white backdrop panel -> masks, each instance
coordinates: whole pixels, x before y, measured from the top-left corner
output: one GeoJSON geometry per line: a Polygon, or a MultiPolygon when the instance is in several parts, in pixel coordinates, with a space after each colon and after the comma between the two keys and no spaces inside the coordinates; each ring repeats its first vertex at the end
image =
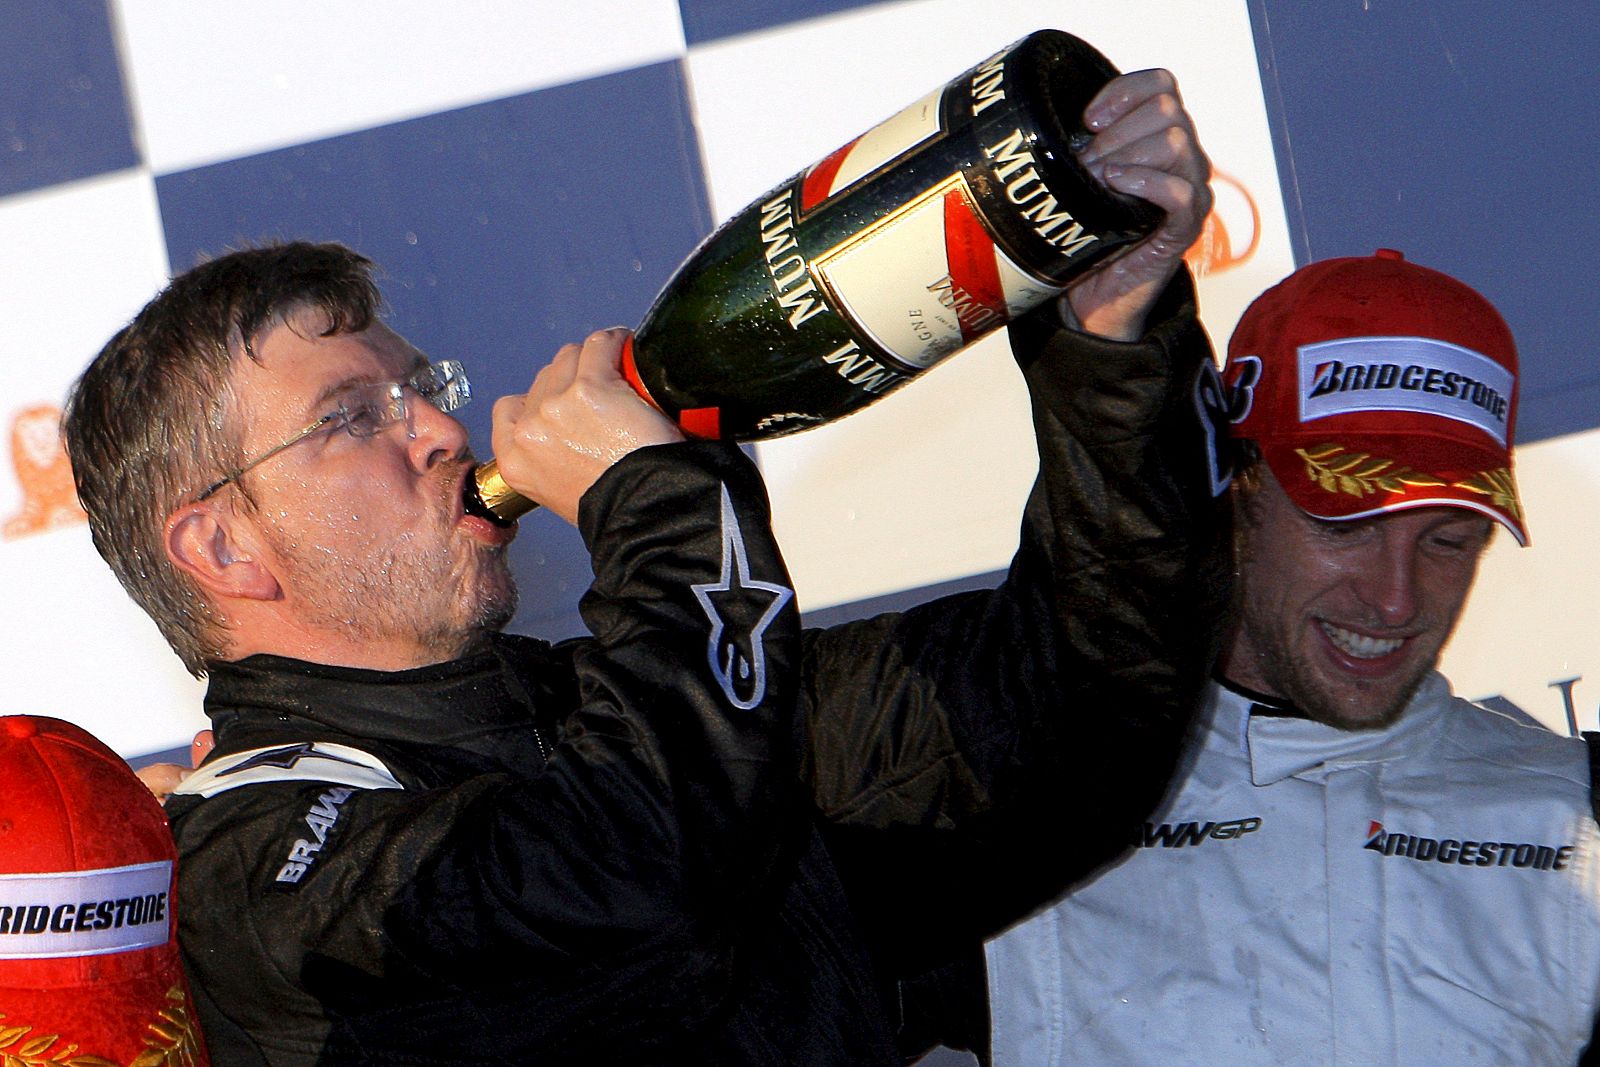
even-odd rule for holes
{"type": "Polygon", "coordinates": [[[461,0],[446,4],[421,0],[326,0],[317,4],[193,3],[184,0],[119,0],[130,84],[148,161],[157,173],[165,173],[680,56],[685,48],[677,0],[461,0]]]}
{"type": "Polygon", "coordinates": [[[0,583],[6,594],[0,616],[7,680],[2,712],[49,715],[77,721],[123,754],[146,752],[181,745],[202,725],[198,684],[186,674],[146,615],[135,606],[91,547],[87,526],[77,508],[54,424],[68,387],[87,361],[167,279],[167,264],[150,176],[137,169],[0,200],[0,291],[5,291],[8,313],[0,318],[0,365],[7,368],[4,445],[9,477],[0,478],[0,583]]]}
{"type": "Polygon", "coordinates": [[[1596,730],[1600,698],[1600,570],[1593,545],[1600,508],[1600,430],[1529,444],[1517,449],[1516,468],[1532,544],[1524,549],[1501,530],[1481,565],[1478,580],[1462,622],[1444,655],[1443,668],[1460,695],[1475,699],[1499,694],[1559,732],[1570,732],[1566,700],[1570,697],[1578,730],[1596,730]]]}

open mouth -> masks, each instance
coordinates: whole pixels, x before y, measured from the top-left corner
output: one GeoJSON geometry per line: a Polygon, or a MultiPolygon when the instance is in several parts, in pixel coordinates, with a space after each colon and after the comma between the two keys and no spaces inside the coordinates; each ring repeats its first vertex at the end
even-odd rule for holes
{"type": "Polygon", "coordinates": [[[1354,659],[1363,660],[1378,659],[1396,652],[1405,643],[1403,638],[1376,638],[1356,633],[1322,620],[1317,621],[1323,632],[1338,649],[1354,659]]]}
{"type": "Polygon", "coordinates": [[[464,529],[475,539],[492,545],[503,546],[509,544],[516,536],[518,526],[491,522],[485,518],[466,512],[464,505],[464,490],[475,469],[475,463],[466,460],[462,466],[460,477],[449,480],[451,509],[450,516],[452,526],[464,529]]]}

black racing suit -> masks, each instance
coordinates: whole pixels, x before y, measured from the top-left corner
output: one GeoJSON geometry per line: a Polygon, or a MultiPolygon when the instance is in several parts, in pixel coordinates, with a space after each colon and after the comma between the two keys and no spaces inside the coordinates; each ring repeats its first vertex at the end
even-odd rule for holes
{"type": "Polygon", "coordinates": [[[267,656],[214,665],[206,702],[219,742],[207,769],[240,760],[259,782],[168,801],[180,848],[180,930],[215,1063],[485,1063],[890,1065],[935,1041],[983,1045],[981,988],[963,968],[990,934],[1118,853],[1160,796],[1206,673],[1224,590],[1226,538],[1192,389],[1209,365],[1190,310],[1141,344],[1119,345],[1059,332],[1041,316],[1012,330],[1034,401],[1042,472],[1028,505],[1018,555],[1001,587],[796,637],[792,604],[769,612],[784,582],[754,475],[734,448],[701,444],[661,446],[626,457],[586,494],[578,519],[598,576],[582,607],[595,637],[555,647],[511,636],[471,659],[394,673],[328,667],[267,656]],[[291,778],[310,741],[375,762],[393,787],[359,789],[291,778]],[[742,551],[729,551],[719,483],[742,530],[742,551]]]}

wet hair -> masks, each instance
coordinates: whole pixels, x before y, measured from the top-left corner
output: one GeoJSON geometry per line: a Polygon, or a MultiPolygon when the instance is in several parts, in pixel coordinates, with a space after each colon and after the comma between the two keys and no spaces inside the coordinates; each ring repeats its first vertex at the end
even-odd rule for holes
{"type": "Polygon", "coordinates": [[[87,512],[94,544],[130,595],[151,617],[192,674],[203,676],[207,660],[219,658],[226,644],[214,609],[196,583],[172,564],[164,545],[166,517],[224,471],[242,465],[242,428],[228,418],[232,366],[241,355],[255,360],[254,341],[263,331],[284,322],[290,313],[308,310],[320,313],[321,337],[364,330],[374,322],[381,303],[370,260],[341,245],[297,242],[242,249],[209,261],[178,276],[107,343],[71,389],[62,423],[80,501],[87,512]]]}

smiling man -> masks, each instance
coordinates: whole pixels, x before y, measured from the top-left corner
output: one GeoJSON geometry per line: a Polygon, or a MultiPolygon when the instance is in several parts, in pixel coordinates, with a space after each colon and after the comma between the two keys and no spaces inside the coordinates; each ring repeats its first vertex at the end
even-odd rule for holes
{"type": "Polygon", "coordinates": [[[1586,1044],[1600,991],[1600,863],[1585,744],[1455,698],[1434,665],[1464,606],[1482,552],[1496,528],[1527,540],[1511,469],[1518,359],[1507,325],[1482,296],[1456,280],[1387,251],[1308,265],[1256,300],[1237,325],[1224,374],[1242,467],[1235,479],[1235,610],[1219,671],[1180,775],[1125,861],[989,945],[997,1066],[1073,1064],[1573,1064],[1586,1044]]]}

